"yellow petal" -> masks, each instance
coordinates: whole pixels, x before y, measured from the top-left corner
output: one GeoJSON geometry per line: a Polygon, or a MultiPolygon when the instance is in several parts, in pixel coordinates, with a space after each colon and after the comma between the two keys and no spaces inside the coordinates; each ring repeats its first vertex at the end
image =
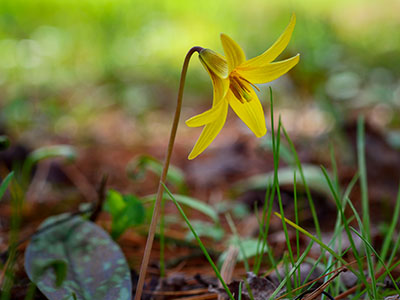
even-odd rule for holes
{"type": "Polygon", "coordinates": [[[292,68],[299,62],[300,55],[298,54],[293,57],[286,60],[280,61],[257,67],[248,68],[240,67],[236,69],[237,73],[243,77],[250,82],[256,84],[269,82],[278,78],[288,72],[292,68]]]}
{"type": "Polygon", "coordinates": [[[214,73],[206,63],[201,59],[200,60],[200,61],[203,65],[209,74],[211,78],[213,86],[213,105],[216,105],[220,100],[224,98],[229,87],[229,80],[227,79],[223,79],[214,73]]]}
{"type": "Polygon", "coordinates": [[[252,87],[250,87],[250,92],[251,100],[249,101],[240,102],[234,95],[230,90],[226,97],[228,100],[230,105],[235,112],[238,116],[253,132],[257,137],[261,137],[265,135],[267,131],[266,127],[266,123],[262,106],[257,96],[252,87]]]}
{"type": "Polygon", "coordinates": [[[204,112],[189,119],[185,122],[187,126],[192,127],[197,127],[205,125],[214,121],[222,114],[221,110],[226,109],[226,101],[220,101],[210,109],[204,112]]]}
{"type": "Polygon", "coordinates": [[[244,52],[238,44],[225,34],[221,34],[221,40],[224,51],[228,65],[229,71],[230,73],[237,66],[241,64],[246,60],[244,52]]]}
{"type": "Polygon", "coordinates": [[[262,54],[247,61],[240,66],[247,67],[254,67],[266,64],[271,62],[279,56],[287,46],[291,38],[296,22],[296,17],[293,12],[290,22],[285,30],[274,44],[267,50],[262,54]]]}
{"type": "Polygon", "coordinates": [[[225,59],[219,54],[209,49],[202,49],[199,54],[199,58],[202,62],[204,64],[213,72],[218,76],[222,78],[227,78],[228,76],[228,65],[225,59]]]}
{"type": "Polygon", "coordinates": [[[193,159],[203,152],[211,143],[215,138],[218,134],[222,128],[226,120],[228,108],[228,104],[225,98],[220,102],[223,102],[223,107],[220,111],[220,115],[212,122],[206,125],[205,126],[201,134],[194,147],[189,155],[188,159],[193,159]]]}

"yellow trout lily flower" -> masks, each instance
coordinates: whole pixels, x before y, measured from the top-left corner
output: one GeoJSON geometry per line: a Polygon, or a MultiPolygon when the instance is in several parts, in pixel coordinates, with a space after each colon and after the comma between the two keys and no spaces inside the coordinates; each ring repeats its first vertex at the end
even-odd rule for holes
{"type": "Polygon", "coordinates": [[[188,159],[194,159],[208,147],[218,134],[222,128],[226,120],[229,105],[238,116],[253,132],[257,137],[261,137],[265,135],[267,130],[262,106],[253,88],[260,90],[254,85],[272,81],[285,74],[299,62],[299,54],[283,61],[271,62],[278,57],[288,45],[295,25],[296,19],[295,15],[293,14],[289,24],[285,30],[275,43],[267,50],[262,54],[247,61],[243,51],[238,44],[225,34],[221,34],[221,40],[225,55],[224,57],[209,49],[202,49],[199,54],[199,59],[211,77],[213,85],[213,104],[211,109],[206,111],[187,120],[186,123],[189,127],[196,127],[205,126],[200,136],[190,154],[188,159]]]}

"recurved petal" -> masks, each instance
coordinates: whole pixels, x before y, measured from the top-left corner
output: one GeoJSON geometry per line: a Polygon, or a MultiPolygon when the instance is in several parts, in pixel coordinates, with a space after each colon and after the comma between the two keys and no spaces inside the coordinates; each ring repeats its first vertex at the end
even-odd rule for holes
{"type": "Polygon", "coordinates": [[[223,113],[222,110],[227,108],[226,107],[226,101],[220,101],[210,109],[204,112],[189,119],[185,122],[187,126],[192,127],[197,127],[205,125],[214,121],[223,113]]]}
{"type": "Polygon", "coordinates": [[[211,143],[215,138],[218,134],[222,128],[226,120],[228,108],[228,104],[225,98],[222,101],[224,104],[219,116],[212,122],[206,125],[205,126],[201,134],[194,147],[189,155],[188,159],[193,159],[203,152],[211,143]]]}
{"type": "Polygon", "coordinates": [[[247,61],[240,66],[247,67],[255,67],[267,64],[271,62],[279,56],[287,46],[291,38],[296,22],[296,17],[294,13],[293,13],[290,21],[288,25],[285,30],[274,44],[267,50],[262,54],[247,61]]]}
{"type": "Polygon", "coordinates": [[[278,78],[288,72],[292,68],[299,62],[300,55],[298,54],[293,57],[279,62],[269,63],[269,64],[251,68],[249,67],[246,68],[242,67],[236,69],[239,74],[247,80],[252,83],[257,84],[269,82],[278,78]]]}
{"type": "Polygon", "coordinates": [[[245,62],[246,58],[244,53],[240,46],[234,41],[231,38],[224,34],[221,34],[221,40],[224,51],[228,65],[229,71],[230,72],[237,66],[245,62]]]}
{"type": "Polygon", "coordinates": [[[203,64],[204,64],[214,73],[218,76],[222,78],[227,78],[229,74],[228,73],[228,65],[225,59],[219,54],[209,49],[202,49],[199,54],[199,58],[203,64]]]}
{"type": "Polygon", "coordinates": [[[267,131],[266,127],[266,123],[262,106],[254,90],[250,86],[251,100],[249,101],[241,102],[235,97],[231,91],[229,91],[226,97],[228,100],[230,105],[235,112],[238,116],[249,128],[257,137],[261,137],[265,135],[267,131]]]}

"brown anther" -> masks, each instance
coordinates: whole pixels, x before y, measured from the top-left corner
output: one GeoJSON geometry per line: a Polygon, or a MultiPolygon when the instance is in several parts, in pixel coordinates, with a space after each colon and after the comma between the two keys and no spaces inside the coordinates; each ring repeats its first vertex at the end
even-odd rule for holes
{"type": "Polygon", "coordinates": [[[248,102],[252,100],[251,94],[251,90],[241,79],[236,73],[232,73],[230,77],[230,88],[237,99],[242,103],[246,101],[248,102]]]}
{"type": "Polygon", "coordinates": [[[244,103],[244,101],[238,89],[238,85],[236,84],[231,80],[230,89],[238,100],[242,103],[244,103]]]}

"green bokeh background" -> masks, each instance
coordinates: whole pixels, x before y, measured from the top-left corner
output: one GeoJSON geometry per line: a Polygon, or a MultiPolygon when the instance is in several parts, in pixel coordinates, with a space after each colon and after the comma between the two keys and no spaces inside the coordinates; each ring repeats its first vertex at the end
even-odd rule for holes
{"type": "MultiPolygon", "coordinates": [[[[377,106],[387,112],[398,112],[400,100],[400,17],[400,0],[375,1],[350,0],[328,1],[306,0],[301,1],[221,0],[183,1],[161,0],[69,0],[0,0],[0,125],[2,130],[17,138],[38,129],[41,133],[62,134],[71,128],[85,128],[84,124],[107,110],[121,109],[127,118],[142,119],[150,112],[157,110],[171,112],[174,108],[181,66],[187,50],[193,46],[200,46],[223,52],[218,36],[223,31],[242,45],[249,58],[261,53],[273,43],[286,26],[293,11],[297,16],[297,25],[291,42],[281,58],[301,53],[301,62],[288,75],[274,83],[278,100],[289,107],[311,102],[331,114],[338,120],[354,109],[373,108],[377,106]]],[[[212,93],[209,78],[195,58],[191,63],[185,93],[185,106],[209,106],[212,93]]],[[[385,114],[385,125],[395,128],[399,127],[398,113],[385,114]]]]}

